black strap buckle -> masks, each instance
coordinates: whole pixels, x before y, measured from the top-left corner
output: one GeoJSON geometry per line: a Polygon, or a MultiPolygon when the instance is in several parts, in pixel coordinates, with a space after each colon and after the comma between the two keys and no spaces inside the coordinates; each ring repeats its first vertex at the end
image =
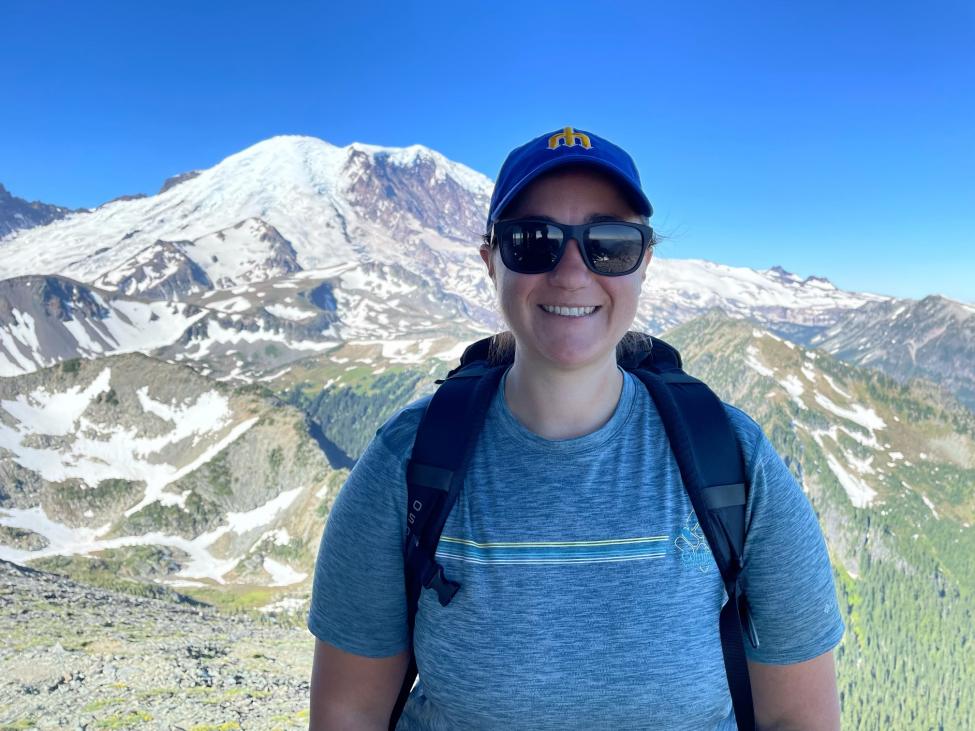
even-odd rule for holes
{"type": "Polygon", "coordinates": [[[423,582],[425,588],[432,588],[437,592],[439,603],[444,607],[448,605],[461,586],[459,583],[447,579],[441,566],[433,563],[432,568],[434,569],[423,582]]]}

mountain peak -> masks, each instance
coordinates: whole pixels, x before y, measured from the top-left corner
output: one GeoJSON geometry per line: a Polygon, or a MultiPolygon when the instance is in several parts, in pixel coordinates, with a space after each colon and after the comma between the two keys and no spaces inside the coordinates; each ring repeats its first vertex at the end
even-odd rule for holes
{"type": "Polygon", "coordinates": [[[782,281],[789,281],[800,282],[801,278],[797,275],[785,269],[779,265],[775,265],[764,272],[782,281]]]}
{"type": "Polygon", "coordinates": [[[813,286],[823,289],[832,290],[837,290],[836,286],[827,278],[819,275],[810,275],[803,280],[801,284],[813,286]]]}

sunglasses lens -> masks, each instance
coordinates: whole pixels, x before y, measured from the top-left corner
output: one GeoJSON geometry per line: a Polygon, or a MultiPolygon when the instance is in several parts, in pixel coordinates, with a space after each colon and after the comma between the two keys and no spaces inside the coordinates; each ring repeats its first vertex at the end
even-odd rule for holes
{"type": "Polygon", "coordinates": [[[585,246],[594,271],[599,274],[610,275],[626,274],[636,269],[643,253],[643,235],[639,229],[621,224],[607,223],[592,226],[589,231],[585,246]]]}
{"type": "Polygon", "coordinates": [[[513,271],[526,274],[547,272],[553,269],[558,257],[563,238],[561,230],[555,226],[540,222],[520,222],[507,225],[501,232],[500,243],[502,259],[506,266],[513,271]]]}

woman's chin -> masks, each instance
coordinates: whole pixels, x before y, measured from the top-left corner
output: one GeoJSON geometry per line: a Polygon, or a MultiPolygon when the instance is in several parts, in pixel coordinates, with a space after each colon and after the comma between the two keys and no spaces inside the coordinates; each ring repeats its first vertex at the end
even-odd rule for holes
{"type": "Polygon", "coordinates": [[[615,362],[615,344],[604,344],[598,345],[589,340],[576,342],[570,339],[538,344],[536,352],[542,362],[537,364],[560,369],[573,370],[604,362],[615,362]]]}

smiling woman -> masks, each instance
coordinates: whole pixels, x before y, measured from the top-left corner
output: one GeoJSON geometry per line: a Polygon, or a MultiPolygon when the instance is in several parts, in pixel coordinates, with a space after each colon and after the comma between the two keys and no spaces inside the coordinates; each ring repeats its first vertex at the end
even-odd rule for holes
{"type": "MultiPolygon", "coordinates": [[[[417,475],[420,421],[439,411],[437,396],[410,405],[384,425],[355,467],[332,509],[319,552],[309,625],[317,640],[311,691],[312,729],[439,729],[443,728],[626,729],[838,728],[839,716],[832,652],[843,632],[822,533],[808,501],[757,425],[740,411],[713,399],[713,414],[682,414],[690,424],[713,418],[725,424],[748,496],[735,502],[748,533],[734,552],[738,579],[725,582],[726,559],[715,554],[694,492],[668,438],[674,418],[658,408],[643,375],[622,368],[616,355],[631,326],[652,256],[651,210],[630,155],[597,135],[568,128],[534,139],[510,153],[498,177],[480,253],[510,329],[513,352],[485,376],[448,379],[443,389],[462,381],[484,383],[486,409],[450,504],[426,571],[413,618],[412,568],[423,506],[414,501],[413,484],[438,478],[417,475]],[[728,615],[735,647],[742,648],[743,629],[750,637],[733,668],[727,648],[728,615]],[[742,625],[722,609],[726,603],[747,618],[742,625]],[[414,669],[420,681],[409,691],[414,669]]],[[[729,500],[737,485],[719,484],[707,500],[729,500]]],[[[704,454],[703,462],[724,460],[719,454],[704,454]]]]}

